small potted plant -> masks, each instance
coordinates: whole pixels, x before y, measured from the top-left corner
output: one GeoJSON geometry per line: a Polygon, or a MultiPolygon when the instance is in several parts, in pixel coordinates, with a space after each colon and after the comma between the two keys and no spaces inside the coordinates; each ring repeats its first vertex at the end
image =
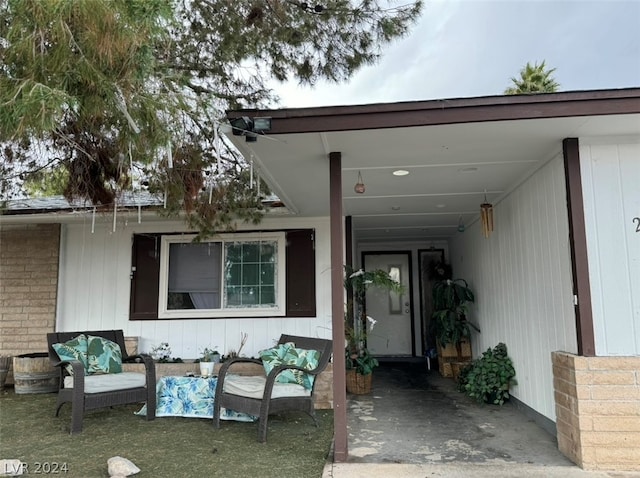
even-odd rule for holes
{"type": "Polygon", "coordinates": [[[207,347],[201,353],[201,357],[199,358],[200,372],[202,376],[207,377],[213,375],[215,364],[220,362],[220,356],[219,352],[215,349],[211,349],[207,347]]]}
{"type": "Polygon", "coordinates": [[[171,348],[168,342],[161,342],[160,345],[153,347],[150,352],[151,357],[158,363],[166,363],[170,362],[171,358],[171,348]]]}
{"type": "Polygon", "coordinates": [[[518,384],[514,377],[516,373],[512,362],[507,353],[507,346],[500,342],[497,346],[484,352],[481,357],[475,360],[461,371],[458,384],[458,388],[476,401],[500,405],[510,398],[509,392],[510,386],[518,384]]]}

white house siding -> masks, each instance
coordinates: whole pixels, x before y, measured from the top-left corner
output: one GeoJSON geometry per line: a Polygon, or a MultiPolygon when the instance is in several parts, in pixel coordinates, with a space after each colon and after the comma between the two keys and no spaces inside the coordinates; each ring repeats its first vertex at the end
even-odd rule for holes
{"type": "Polygon", "coordinates": [[[640,137],[635,137],[601,139],[581,139],[579,145],[585,216],[585,220],[596,351],[597,356],[640,356],[640,152],[640,137]]]}
{"type": "Polygon", "coordinates": [[[500,342],[505,342],[516,369],[518,385],[513,388],[513,395],[522,402],[555,422],[555,407],[551,355],[552,351],[577,352],[575,317],[573,306],[572,283],[563,161],[559,154],[538,170],[494,207],[495,230],[488,239],[482,236],[479,222],[474,223],[463,233],[457,235],[451,243],[451,258],[454,276],[467,280],[475,294],[476,302],[471,310],[470,319],[480,326],[482,332],[472,337],[473,352],[476,356],[500,342]]]}
{"type": "Polygon", "coordinates": [[[251,356],[274,343],[282,333],[331,338],[330,250],[329,225],[328,219],[267,219],[259,226],[261,230],[288,228],[316,228],[316,318],[262,318],[129,321],[129,312],[132,234],[184,231],[186,226],[181,222],[154,222],[150,219],[143,219],[139,225],[136,217],[118,221],[115,233],[111,216],[97,216],[93,234],[91,217],[87,216],[85,223],[64,225],[62,234],[57,325],[57,330],[78,330],[123,329],[126,336],[139,336],[138,351],[146,352],[163,341],[169,343],[174,357],[194,359],[204,347],[217,347],[223,354],[239,347],[242,333],[248,333],[248,340],[243,350],[243,355],[251,356]]]}

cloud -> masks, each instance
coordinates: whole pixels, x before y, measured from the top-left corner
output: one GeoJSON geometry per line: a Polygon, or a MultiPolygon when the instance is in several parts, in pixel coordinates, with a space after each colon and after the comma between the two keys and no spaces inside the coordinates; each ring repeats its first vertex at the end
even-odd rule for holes
{"type": "Polygon", "coordinates": [[[601,89],[640,86],[640,1],[476,1],[429,1],[422,16],[410,35],[387,47],[379,64],[363,68],[348,82],[340,85],[321,83],[313,88],[296,86],[292,83],[273,85],[282,98],[282,107],[295,107],[386,102],[492,95],[501,94],[526,63],[545,60],[548,66],[558,68],[554,74],[564,90],[601,89]]]}

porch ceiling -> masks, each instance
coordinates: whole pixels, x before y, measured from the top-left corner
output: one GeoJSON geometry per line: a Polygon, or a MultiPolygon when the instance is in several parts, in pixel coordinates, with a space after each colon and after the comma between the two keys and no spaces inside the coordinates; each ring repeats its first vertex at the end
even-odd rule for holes
{"type": "MultiPolygon", "coordinates": [[[[259,136],[257,142],[247,143],[243,136],[228,136],[247,158],[252,158],[261,175],[294,214],[308,217],[329,215],[329,152],[342,153],[343,213],[351,216],[355,236],[358,241],[397,241],[445,239],[455,234],[461,217],[466,226],[478,219],[479,205],[486,199],[495,204],[535,170],[562,152],[562,139],[569,137],[640,135],[640,106],[638,90],[634,90],[631,112],[603,115],[600,111],[581,116],[541,117],[491,120],[496,114],[486,113],[486,120],[467,110],[473,122],[459,120],[446,124],[432,124],[437,121],[421,120],[424,124],[395,126],[399,121],[390,119],[389,127],[366,127],[366,123],[355,118],[352,125],[336,131],[331,120],[345,111],[366,112],[367,108],[375,109],[378,114],[389,105],[332,108],[324,109],[231,112],[230,116],[273,116],[272,130],[265,136],[259,136]],[[367,191],[363,194],[353,192],[360,171],[367,191]],[[396,169],[406,169],[410,174],[400,177],[391,174],[396,169]]],[[[401,113],[402,118],[415,114],[414,110],[401,113]]],[[[430,108],[434,118],[438,112],[430,108]]],[[[431,108],[433,102],[423,102],[431,108]]]]}

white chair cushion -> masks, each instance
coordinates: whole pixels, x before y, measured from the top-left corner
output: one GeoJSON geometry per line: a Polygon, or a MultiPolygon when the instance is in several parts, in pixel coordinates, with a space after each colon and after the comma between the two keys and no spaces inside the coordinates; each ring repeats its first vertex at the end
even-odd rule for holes
{"type": "MultiPolygon", "coordinates": [[[[144,387],[146,382],[146,378],[145,374],[134,372],[123,372],[119,373],[100,374],[88,375],[84,377],[85,385],[85,393],[98,393],[126,389],[144,387]]],[[[67,376],[64,380],[64,384],[65,388],[73,388],[74,376],[67,376]]]]}
{"type": "MultiPolygon", "coordinates": [[[[242,396],[250,398],[262,399],[267,378],[259,376],[244,376],[231,374],[226,376],[224,383],[223,391],[230,394],[242,396]]],[[[271,398],[276,398],[298,396],[310,396],[311,391],[296,383],[283,383],[275,382],[272,392],[271,398]]]]}

